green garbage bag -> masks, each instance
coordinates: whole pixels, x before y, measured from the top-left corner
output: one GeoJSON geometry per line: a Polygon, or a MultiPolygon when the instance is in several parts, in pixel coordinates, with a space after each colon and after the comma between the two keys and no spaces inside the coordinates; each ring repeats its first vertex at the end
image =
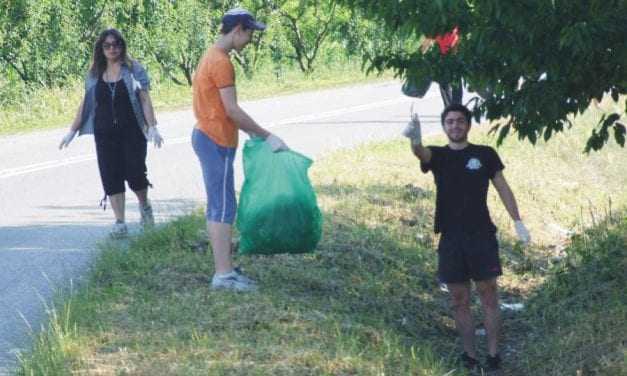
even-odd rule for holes
{"type": "Polygon", "coordinates": [[[240,196],[237,218],[237,226],[240,233],[239,254],[267,254],[312,252],[316,247],[320,239],[322,230],[322,217],[313,188],[307,174],[309,168],[313,163],[311,159],[292,151],[273,152],[267,143],[262,138],[254,138],[246,141],[243,151],[244,182],[240,196]]]}

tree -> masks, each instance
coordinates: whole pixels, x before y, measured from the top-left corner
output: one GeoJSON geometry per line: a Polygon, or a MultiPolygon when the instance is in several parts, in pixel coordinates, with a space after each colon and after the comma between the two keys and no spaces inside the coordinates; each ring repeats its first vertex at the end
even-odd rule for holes
{"type": "MultiPolygon", "coordinates": [[[[166,0],[147,0],[142,10],[142,29],[138,33],[143,39],[142,44],[150,55],[159,65],[163,73],[176,84],[183,84],[192,85],[193,74],[200,58],[205,51],[214,41],[220,28],[222,16],[229,9],[239,5],[249,10],[261,21],[265,21],[269,10],[265,0],[247,0],[240,2],[229,0],[180,0],[176,1],[166,0]],[[184,80],[180,78],[181,73],[184,80]]],[[[264,53],[263,32],[256,32],[250,46],[240,53],[233,53],[234,60],[240,65],[247,76],[252,76],[259,58],[264,53]]]]}
{"type": "MultiPolygon", "coordinates": [[[[584,112],[593,100],[601,100],[606,92],[618,103],[622,95],[627,94],[627,2],[623,0],[588,0],[584,1],[556,0],[501,1],[495,0],[405,0],[401,1],[379,0],[337,0],[349,5],[366,17],[380,21],[385,25],[387,32],[401,39],[402,43],[391,44],[367,57],[371,69],[381,70],[391,68],[401,77],[417,81],[423,80],[427,77],[439,82],[454,82],[462,78],[471,90],[481,93],[482,97],[472,102],[472,109],[477,120],[482,115],[497,122],[492,131],[498,131],[499,144],[511,131],[517,132],[519,138],[535,143],[540,136],[547,140],[554,134],[572,126],[572,118],[584,112]],[[424,52],[420,50],[420,41],[451,30],[458,25],[461,39],[454,53],[441,54],[435,46],[424,52]]],[[[604,116],[594,128],[586,146],[586,151],[597,150],[603,147],[612,132],[617,143],[624,147],[626,127],[620,122],[621,114],[616,112],[604,116]]]]}
{"type": "Polygon", "coordinates": [[[16,73],[21,81],[26,84],[47,85],[59,85],[77,75],[88,59],[81,42],[82,36],[79,30],[80,24],[71,9],[72,1],[68,0],[51,1],[17,0],[11,0],[0,11],[0,61],[4,67],[8,67],[16,73]]]}
{"type": "Polygon", "coordinates": [[[146,1],[141,14],[141,29],[136,34],[143,39],[141,43],[145,48],[145,52],[158,63],[164,75],[177,84],[181,85],[186,84],[192,86],[193,73],[201,56],[207,47],[213,40],[218,29],[223,11],[221,2],[211,1],[183,0],[177,1],[146,1]]]}
{"type": "Polygon", "coordinates": [[[336,15],[338,4],[332,0],[276,0],[270,1],[270,5],[279,14],[281,21],[281,27],[284,28],[286,38],[293,49],[295,54],[293,58],[298,64],[302,72],[307,73],[313,72],[314,68],[314,63],[323,45],[330,33],[340,25],[341,21],[336,15]]]}

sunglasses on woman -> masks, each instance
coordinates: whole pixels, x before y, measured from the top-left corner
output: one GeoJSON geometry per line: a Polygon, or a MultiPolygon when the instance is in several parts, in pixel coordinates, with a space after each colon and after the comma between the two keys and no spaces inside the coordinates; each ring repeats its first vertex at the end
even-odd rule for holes
{"type": "Polygon", "coordinates": [[[121,44],[118,42],[110,43],[106,43],[106,42],[102,44],[103,49],[107,50],[108,49],[114,48],[116,49],[121,47],[121,44]]]}

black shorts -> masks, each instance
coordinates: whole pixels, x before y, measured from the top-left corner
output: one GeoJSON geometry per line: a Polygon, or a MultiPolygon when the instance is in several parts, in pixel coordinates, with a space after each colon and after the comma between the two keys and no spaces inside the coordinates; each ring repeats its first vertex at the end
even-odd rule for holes
{"type": "Polygon", "coordinates": [[[438,247],[438,275],[441,282],[448,283],[462,283],[471,280],[478,281],[487,280],[502,275],[502,270],[499,258],[499,250],[495,232],[489,232],[472,234],[462,233],[450,233],[442,235],[438,247]]]}

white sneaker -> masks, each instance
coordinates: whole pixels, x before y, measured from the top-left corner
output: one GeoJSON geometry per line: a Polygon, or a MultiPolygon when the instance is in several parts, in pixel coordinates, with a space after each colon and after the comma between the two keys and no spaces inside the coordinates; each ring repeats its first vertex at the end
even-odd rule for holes
{"type": "Polygon", "coordinates": [[[114,239],[119,239],[124,238],[128,235],[128,231],[127,227],[125,223],[120,223],[116,222],[112,227],[110,231],[109,236],[114,239]]]}
{"type": "Polygon", "coordinates": [[[257,290],[257,286],[253,281],[246,277],[234,271],[227,274],[218,276],[219,275],[214,275],[212,279],[211,288],[215,290],[222,289],[244,292],[251,292],[257,290]]]}
{"type": "Polygon", "coordinates": [[[145,206],[140,206],[140,216],[141,214],[140,224],[144,229],[150,227],[154,226],[154,219],[153,212],[151,204],[148,201],[145,206]]]}
{"type": "Polygon", "coordinates": [[[241,281],[252,285],[256,285],[257,283],[256,281],[244,275],[239,267],[234,267],[233,272],[237,274],[236,278],[241,281]]]}

